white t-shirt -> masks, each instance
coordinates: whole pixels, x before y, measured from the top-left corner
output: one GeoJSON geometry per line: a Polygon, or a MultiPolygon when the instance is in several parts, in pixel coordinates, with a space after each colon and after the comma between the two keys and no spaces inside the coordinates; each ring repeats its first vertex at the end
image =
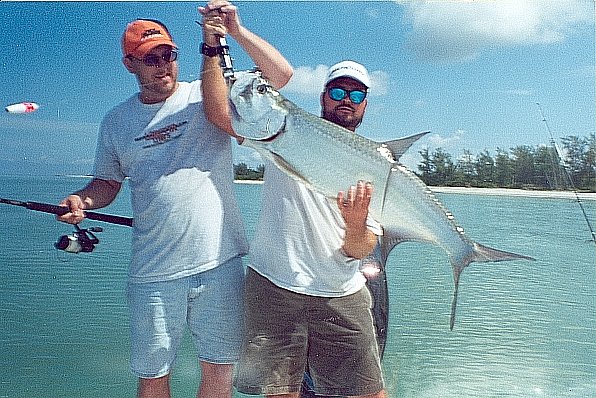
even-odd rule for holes
{"type": "MultiPolygon", "coordinates": [[[[357,292],[365,285],[365,278],[359,270],[360,261],[345,256],[341,250],[345,233],[345,224],[335,200],[330,200],[321,194],[312,191],[286,175],[267,160],[262,196],[262,208],[260,218],[250,250],[250,267],[276,285],[291,291],[303,294],[325,297],[341,297],[357,292]]],[[[368,223],[369,229],[378,235],[382,234],[381,226],[369,217],[368,223]]]]}
{"type": "Polygon", "coordinates": [[[137,94],[117,106],[106,115],[100,127],[94,174],[96,178],[121,182],[128,176],[131,188],[131,199],[134,219],[132,253],[129,275],[132,282],[148,282],[169,280],[191,275],[211,269],[235,256],[246,254],[248,249],[241,217],[233,189],[233,172],[230,136],[218,129],[206,120],[201,100],[200,81],[180,82],[174,94],[162,103],[148,105],[141,103],[137,94]]]}

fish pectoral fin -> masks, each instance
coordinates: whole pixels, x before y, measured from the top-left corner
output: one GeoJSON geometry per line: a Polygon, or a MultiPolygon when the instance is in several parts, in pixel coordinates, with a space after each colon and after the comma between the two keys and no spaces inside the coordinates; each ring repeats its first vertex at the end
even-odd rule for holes
{"type": "Polygon", "coordinates": [[[270,160],[279,168],[286,173],[293,179],[303,184],[309,188],[309,190],[313,188],[307,179],[301,174],[296,170],[287,162],[280,156],[274,153],[272,153],[270,160]]]}
{"type": "Polygon", "coordinates": [[[410,136],[389,141],[382,143],[384,145],[390,150],[396,162],[417,140],[431,132],[427,131],[410,136]]]}

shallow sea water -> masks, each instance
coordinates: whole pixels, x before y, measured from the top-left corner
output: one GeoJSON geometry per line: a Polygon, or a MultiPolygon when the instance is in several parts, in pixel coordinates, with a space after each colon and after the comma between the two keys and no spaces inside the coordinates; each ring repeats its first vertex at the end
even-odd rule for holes
{"type": "MultiPolygon", "coordinates": [[[[437,194],[471,238],[489,246],[532,256],[535,260],[471,265],[462,273],[455,329],[449,332],[449,316],[453,285],[451,270],[446,254],[433,246],[410,243],[399,245],[390,256],[387,269],[390,293],[390,331],[383,365],[389,397],[596,397],[596,245],[589,241],[590,235],[578,205],[573,200],[452,194],[437,194]]],[[[93,253],[67,254],[52,248],[58,236],[71,232],[69,226],[54,222],[53,216],[12,206],[0,205],[0,343],[2,347],[0,397],[133,397],[137,382],[128,370],[128,322],[124,294],[131,232],[129,228],[86,221],[84,226],[103,226],[104,232],[97,234],[101,242],[93,253]]],[[[0,197],[54,203],[87,182],[81,178],[0,177],[0,197]]],[[[173,397],[194,397],[199,376],[191,340],[185,340],[172,378],[173,397]]],[[[260,185],[235,185],[249,236],[253,233],[259,212],[260,185]]],[[[127,186],[116,203],[103,211],[113,214],[130,216],[127,186]]],[[[596,222],[596,201],[583,201],[593,226],[596,222]]]]}

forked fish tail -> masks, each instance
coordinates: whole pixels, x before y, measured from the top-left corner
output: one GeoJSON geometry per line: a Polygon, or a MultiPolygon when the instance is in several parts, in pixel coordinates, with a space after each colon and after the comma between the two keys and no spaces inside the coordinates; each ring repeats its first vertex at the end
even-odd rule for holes
{"type": "Polygon", "coordinates": [[[453,298],[451,307],[450,326],[450,330],[453,330],[455,319],[457,303],[460,276],[463,269],[473,262],[495,262],[515,260],[521,259],[535,261],[535,259],[531,257],[517,254],[496,249],[474,242],[473,243],[473,255],[467,258],[462,262],[458,263],[452,259],[452,263],[454,280],[454,287],[453,298]]]}

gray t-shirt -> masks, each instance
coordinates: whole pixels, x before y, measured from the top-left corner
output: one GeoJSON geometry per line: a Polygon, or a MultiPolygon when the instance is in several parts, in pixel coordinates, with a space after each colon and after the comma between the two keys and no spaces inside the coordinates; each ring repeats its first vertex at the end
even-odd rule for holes
{"type": "Polygon", "coordinates": [[[174,94],[162,103],[148,105],[141,103],[137,94],[111,110],[102,122],[98,141],[94,174],[96,178],[121,182],[128,176],[131,188],[131,199],[134,219],[132,253],[129,275],[132,282],[148,282],[169,280],[196,274],[211,269],[233,257],[246,254],[248,250],[243,224],[233,189],[233,171],[230,136],[218,129],[206,120],[201,100],[200,81],[180,82],[174,94]]]}

